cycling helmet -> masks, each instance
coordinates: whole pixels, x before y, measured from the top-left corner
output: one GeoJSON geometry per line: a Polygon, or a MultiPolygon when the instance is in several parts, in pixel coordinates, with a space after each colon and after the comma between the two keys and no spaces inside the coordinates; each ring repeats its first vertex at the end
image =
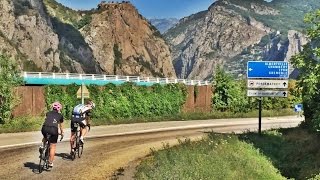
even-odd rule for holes
{"type": "Polygon", "coordinates": [[[58,110],[56,111],[60,112],[62,108],[62,104],[61,106],[60,102],[57,101],[52,104],[52,109],[54,110],[58,110]]]}
{"type": "Polygon", "coordinates": [[[92,100],[88,100],[87,103],[89,105],[93,108],[91,109],[95,108],[95,104],[92,100]]]}

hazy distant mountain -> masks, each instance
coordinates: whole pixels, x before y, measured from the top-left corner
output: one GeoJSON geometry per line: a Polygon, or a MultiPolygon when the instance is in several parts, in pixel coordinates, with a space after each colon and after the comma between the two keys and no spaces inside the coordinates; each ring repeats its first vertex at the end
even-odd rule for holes
{"type": "Polygon", "coordinates": [[[169,29],[175,25],[179,22],[179,20],[175,18],[169,18],[167,19],[151,19],[149,20],[151,24],[157,28],[160,32],[162,34],[164,33],[169,29]]]}

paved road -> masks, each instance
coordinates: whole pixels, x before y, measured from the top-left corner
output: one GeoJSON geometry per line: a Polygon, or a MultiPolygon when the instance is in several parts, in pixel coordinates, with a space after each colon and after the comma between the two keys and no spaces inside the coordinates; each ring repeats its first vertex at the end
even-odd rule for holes
{"type": "MultiPolygon", "coordinates": [[[[130,163],[137,163],[139,159],[144,157],[150,153],[150,148],[160,149],[164,143],[177,144],[177,138],[182,139],[186,137],[193,139],[198,139],[202,137],[206,131],[227,132],[242,132],[248,130],[257,130],[258,124],[257,118],[249,119],[230,119],[170,122],[143,123],[139,124],[119,125],[93,127],[86,140],[84,155],[81,159],[76,159],[74,163],[68,157],[69,147],[68,142],[58,143],[55,165],[51,172],[37,173],[38,154],[37,149],[41,136],[40,132],[34,132],[10,134],[0,134],[0,157],[1,161],[0,168],[0,175],[1,179],[42,179],[49,175],[54,179],[108,179],[118,168],[125,167],[130,163]]],[[[264,118],[262,128],[265,129],[283,127],[293,127],[298,125],[303,119],[291,116],[292,117],[264,118]]],[[[128,174],[119,178],[129,179],[128,174]]],[[[67,137],[64,141],[68,141],[67,137]]]]}

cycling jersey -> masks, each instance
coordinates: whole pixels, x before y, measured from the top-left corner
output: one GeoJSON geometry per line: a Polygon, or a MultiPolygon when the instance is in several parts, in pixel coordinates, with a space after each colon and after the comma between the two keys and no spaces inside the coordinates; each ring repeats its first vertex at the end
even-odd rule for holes
{"type": "Polygon", "coordinates": [[[55,110],[52,110],[46,114],[46,118],[42,128],[41,131],[44,137],[46,138],[46,135],[49,134],[51,135],[50,140],[49,138],[50,143],[57,143],[58,135],[58,125],[59,123],[63,123],[64,120],[62,115],[55,110]]]}
{"type": "Polygon", "coordinates": [[[76,118],[80,118],[85,119],[88,115],[89,117],[89,114],[92,108],[89,107],[85,105],[81,104],[80,104],[76,106],[75,106],[72,113],[72,117],[76,118]]]}
{"type": "Polygon", "coordinates": [[[82,104],[78,104],[80,105],[75,106],[72,113],[71,122],[71,132],[75,132],[77,131],[77,127],[73,126],[76,125],[73,123],[77,123],[79,124],[81,128],[85,128],[88,124],[87,120],[90,115],[91,110],[92,108],[88,106],[82,104]]]}
{"type": "Polygon", "coordinates": [[[50,127],[54,127],[58,128],[58,124],[61,123],[63,123],[64,120],[62,115],[55,110],[53,110],[51,111],[46,114],[46,118],[44,124],[42,125],[50,127]]]}

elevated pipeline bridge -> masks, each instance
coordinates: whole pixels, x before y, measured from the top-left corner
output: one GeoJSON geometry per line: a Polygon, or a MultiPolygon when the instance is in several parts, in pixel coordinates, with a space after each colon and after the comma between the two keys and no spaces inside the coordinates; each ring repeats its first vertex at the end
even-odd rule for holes
{"type": "Polygon", "coordinates": [[[207,81],[195,80],[180,79],[160,78],[149,77],[127,76],[110,75],[96,74],[86,74],[64,73],[60,73],[38,72],[22,72],[22,76],[26,85],[64,85],[75,84],[82,85],[80,84],[91,85],[105,85],[109,83],[116,84],[114,85],[119,85],[126,82],[132,82],[138,84],[136,85],[141,85],[150,86],[157,83],[160,84],[178,83],[182,83],[188,85],[195,85],[202,86],[211,84],[207,81]]]}

